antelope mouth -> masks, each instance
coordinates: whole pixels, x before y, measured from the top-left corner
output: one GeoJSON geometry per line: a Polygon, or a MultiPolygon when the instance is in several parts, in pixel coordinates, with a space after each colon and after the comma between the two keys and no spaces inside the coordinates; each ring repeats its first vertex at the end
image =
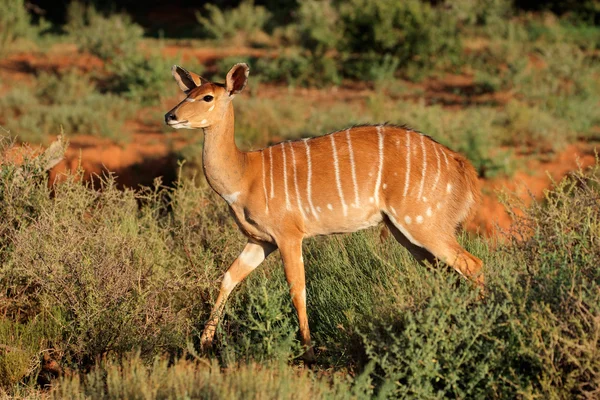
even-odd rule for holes
{"type": "Polygon", "coordinates": [[[190,128],[190,124],[188,120],[183,120],[185,121],[171,121],[167,122],[167,125],[176,129],[185,128],[190,128]]]}

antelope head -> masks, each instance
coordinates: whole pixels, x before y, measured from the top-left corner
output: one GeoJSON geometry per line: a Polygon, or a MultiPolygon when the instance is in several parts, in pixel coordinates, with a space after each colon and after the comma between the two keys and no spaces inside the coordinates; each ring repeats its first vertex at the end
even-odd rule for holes
{"type": "Polygon", "coordinates": [[[181,90],[186,94],[186,98],[171,110],[165,114],[165,124],[177,129],[183,128],[192,129],[207,128],[221,120],[235,95],[243,90],[248,80],[249,68],[246,63],[238,63],[231,68],[227,75],[225,84],[213,83],[192,72],[186,70],[176,65],[172,67],[172,74],[181,90]]]}

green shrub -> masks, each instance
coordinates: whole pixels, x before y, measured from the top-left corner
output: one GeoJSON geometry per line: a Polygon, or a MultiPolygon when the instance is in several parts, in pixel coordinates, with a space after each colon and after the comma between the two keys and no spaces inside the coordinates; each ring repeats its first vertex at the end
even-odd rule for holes
{"type": "Polygon", "coordinates": [[[3,97],[0,101],[8,116],[6,126],[12,134],[18,136],[20,141],[40,143],[46,141],[49,133],[58,133],[62,125],[65,132],[95,135],[123,140],[127,136],[123,134],[123,124],[126,118],[131,116],[135,109],[134,105],[111,93],[104,94],[100,93],[89,76],[82,75],[73,69],[62,74],[41,73],[37,80],[37,85],[32,88],[13,90],[3,97]]]}
{"type": "Polygon", "coordinates": [[[111,90],[141,105],[156,105],[167,92],[167,88],[173,87],[169,72],[172,65],[180,63],[178,61],[163,57],[159,52],[154,52],[147,56],[141,53],[135,52],[113,60],[107,67],[107,70],[114,75],[111,80],[111,90]]]}
{"type": "Polygon", "coordinates": [[[24,38],[30,39],[36,37],[42,31],[48,28],[48,23],[41,19],[37,25],[33,25],[25,4],[24,0],[4,0],[0,5],[0,56],[5,55],[10,49],[14,42],[19,39],[24,38]]]}
{"type": "Polygon", "coordinates": [[[453,14],[444,12],[442,8],[433,8],[429,3],[413,0],[400,2],[389,0],[372,1],[368,0],[353,0],[341,3],[339,9],[345,40],[341,51],[348,55],[344,67],[345,75],[358,78],[367,77],[369,67],[375,62],[380,62],[385,55],[393,56],[401,66],[413,66],[413,73],[437,65],[451,65],[457,62],[461,47],[456,20],[452,18],[453,14]]]}
{"type": "Polygon", "coordinates": [[[102,15],[91,5],[85,5],[77,1],[71,1],[67,11],[67,23],[65,27],[66,32],[73,38],[81,51],[85,51],[95,55],[104,60],[113,60],[137,52],[137,47],[144,32],[140,26],[132,22],[131,18],[125,14],[112,14],[106,17],[102,15]]]}
{"type": "Polygon", "coordinates": [[[265,7],[254,5],[254,0],[245,0],[240,3],[238,7],[228,10],[221,10],[218,6],[209,3],[205,5],[204,12],[196,11],[196,17],[198,22],[209,37],[222,41],[240,37],[244,42],[251,43],[255,43],[264,40],[264,28],[271,18],[271,14],[265,7]]]}

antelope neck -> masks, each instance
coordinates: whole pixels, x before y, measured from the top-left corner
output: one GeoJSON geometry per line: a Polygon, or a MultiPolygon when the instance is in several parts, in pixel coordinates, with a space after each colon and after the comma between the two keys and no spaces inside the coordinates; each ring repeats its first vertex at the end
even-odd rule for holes
{"type": "Polygon", "coordinates": [[[234,132],[234,113],[232,104],[230,103],[222,118],[216,123],[204,129],[203,167],[205,175],[210,186],[221,196],[240,191],[245,168],[246,158],[245,153],[239,150],[235,143],[234,132]]]}

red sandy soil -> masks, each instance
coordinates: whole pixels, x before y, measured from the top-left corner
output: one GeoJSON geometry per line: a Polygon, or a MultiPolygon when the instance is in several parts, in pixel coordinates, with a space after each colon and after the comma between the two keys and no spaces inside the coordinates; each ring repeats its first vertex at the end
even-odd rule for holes
{"type": "MultiPolygon", "coordinates": [[[[139,184],[150,185],[155,177],[165,176],[166,181],[174,179],[175,152],[185,146],[190,136],[177,133],[163,134],[159,125],[146,125],[138,118],[126,123],[126,129],[132,133],[129,142],[119,144],[106,139],[83,135],[72,136],[65,159],[50,174],[50,182],[54,181],[66,170],[75,171],[79,166],[85,171],[84,178],[88,179],[94,174],[101,175],[108,171],[115,172],[121,185],[135,188],[139,184]]],[[[595,163],[594,146],[586,143],[568,145],[564,150],[545,161],[534,159],[524,162],[528,171],[517,171],[513,177],[482,180],[483,198],[479,209],[467,226],[469,230],[492,236],[498,228],[507,229],[512,222],[498,198],[498,191],[502,190],[514,193],[528,203],[532,198],[539,199],[552,184],[579,167],[586,167],[595,163]]],[[[54,71],[75,67],[85,71],[102,70],[102,62],[93,56],[78,54],[74,46],[62,45],[46,54],[16,54],[0,61],[0,79],[4,84],[0,89],[0,95],[8,89],[6,84],[26,83],[31,75],[39,70],[54,71]]],[[[457,75],[448,75],[440,79],[430,79],[422,83],[409,85],[418,86],[426,101],[440,103],[448,107],[458,107],[465,102],[465,94],[469,103],[484,103],[503,104],[510,99],[510,93],[481,94],[475,91],[472,77],[457,75]]],[[[373,91],[368,86],[358,83],[331,89],[296,89],[296,93],[302,97],[325,103],[363,101],[373,91]]],[[[169,46],[163,47],[163,52],[168,55],[181,54],[184,60],[195,59],[205,64],[226,56],[237,55],[260,55],[264,51],[244,48],[227,48],[215,49],[169,46]]],[[[259,96],[277,98],[288,93],[288,87],[261,84],[259,96]]],[[[176,99],[172,99],[168,104],[175,104],[176,99]]]]}

